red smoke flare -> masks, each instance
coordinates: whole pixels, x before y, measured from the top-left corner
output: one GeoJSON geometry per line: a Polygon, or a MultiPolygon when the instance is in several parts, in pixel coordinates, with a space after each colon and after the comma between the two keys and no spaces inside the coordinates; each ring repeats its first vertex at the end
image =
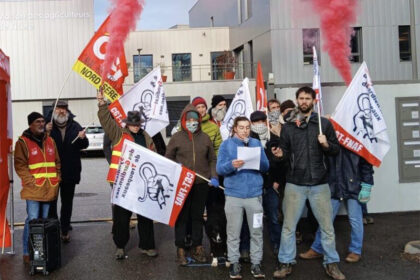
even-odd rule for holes
{"type": "Polygon", "coordinates": [[[109,25],[110,38],[107,47],[105,58],[103,65],[102,72],[102,76],[103,80],[110,72],[112,65],[123,49],[123,45],[130,31],[135,30],[136,26],[136,23],[139,18],[144,6],[144,0],[111,0],[112,6],[112,12],[109,25]]]}
{"type": "Polygon", "coordinates": [[[357,0],[312,0],[315,10],[319,13],[321,22],[321,29],[325,42],[323,45],[323,49],[328,52],[333,66],[337,69],[347,85],[349,85],[352,79],[351,66],[349,61],[349,57],[351,54],[350,42],[352,33],[351,25],[355,23],[356,19],[356,14],[357,0]]]}

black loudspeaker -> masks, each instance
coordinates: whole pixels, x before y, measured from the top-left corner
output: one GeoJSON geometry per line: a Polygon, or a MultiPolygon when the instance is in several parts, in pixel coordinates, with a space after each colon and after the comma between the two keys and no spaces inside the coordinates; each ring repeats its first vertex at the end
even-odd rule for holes
{"type": "Polygon", "coordinates": [[[30,274],[33,275],[37,272],[41,272],[45,275],[48,275],[51,271],[60,267],[61,265],[61,252],[60,229],[59,223],[57,219],[34,219],[29,222],[29,238],[30,268],[30,274]]]}

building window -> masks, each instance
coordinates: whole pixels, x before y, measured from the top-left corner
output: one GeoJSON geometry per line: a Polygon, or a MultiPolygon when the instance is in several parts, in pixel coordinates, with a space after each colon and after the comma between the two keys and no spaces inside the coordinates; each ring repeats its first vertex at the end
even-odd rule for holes
{"type": "Polygon", "coordinates": [[[408,26],[399,26],[399,45],[400,61],[411,61],[411,41],[410,26],[406,25],[408,26]]]}
{"type": "Polygon", "coordinates": [[[362,28],[360,27],[354,27],[353,30],[351,39],[350,44],[351,50],[351,54],[349,59],[350,61],[355,63],[360,62],[362,62],[363,58],[362,57],[362,28]]]}
{"type": "Polygon", "coordinates": [[[321,64],[320,49],[320,30],[317,28],[312,28],[310,29],[303,29],[302,31],[303,47],[303,58],[304,64],[313,64],[313,54],[312,47],[315,46],[317,51],[318,61],[319,64],[321,64]]]}
{"type": "Polygon", "coordinates": [[[211,74],[212,80],[222,80],[224,79],[224,75],[223,75],[225,66],[223,62],[224,58],[224,52],[211,52],[211,74]]]}
{"type": "Polygon", "coordinates": [[[133,63],[134,83],[135,83],[142,79],[144,77],[151,71],[153,70],[153,55],[134,55],[133,58],[133,63]]]}
{"type": "Polygon", "coordinates": [[[172,62],[173,80],[174,82],[181,81],[190,81],[192,80],[191,69],[191,54],[189,53],[185,53],[183,54],[172,54],[172,62]]]}
{"type": "Polygon", "coordinates": [[[166,137],[171,137],[173,128],[176,126],[181,117],[181,114],[186,105],[190,103],[190,101],[189,97],[182,98],[181,96],[182,100],[174,100],[172,101],[167,99],[167,103],[169,119],[170,123],[169,124],[166,128],[166,137]]]}

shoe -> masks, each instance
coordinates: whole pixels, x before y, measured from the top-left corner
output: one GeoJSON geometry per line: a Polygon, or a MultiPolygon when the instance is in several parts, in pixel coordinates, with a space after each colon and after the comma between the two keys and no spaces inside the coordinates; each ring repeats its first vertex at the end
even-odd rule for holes
{"type": "Polygon", "coordinates": [[[240,258],[240,262],[245,263],[250,263],[250,255],[249,251],[244,251],[246,250],[242,251],[241,250],[240,258]]]}
{"type": "Polygon", "coordinates": [[[70,234],[68,233],[66,234],[61,234],[61,239],[63,243],[69,243],[71,239],[70,236],[70,234]]]}
{"type": "Polygon", "coordinates": [[[115,255],[116,259],[118,260],[122,260],[127,258],[127,254],[126,256],[124,249],[120,248],[117,248],[115,255]]]}
{"type": "Polygon", "coordinates": [[[251,274],[252,274],[254,278],[258,279],[265,278],[265,275],[261,268],[261,265],[259,264],[252,264],[251,267],[251,274]]]}
{"type": "Polygon", "coordinates": [[[277,267],[273,275],[274,278],[276,278],[280,279],[285,278],[292,273],[292,266],[289,262],[289,264],[282,263],[278,263],[277,267]]]}
{"type": "Polygon", "coordinates": [[[307,259],[305,260],[314,259],[322,258],[323,256],[323,254],[321,254],[315,251],[311,248],[309,250],[303,253],[300,253],[299,256],[302,259],[307,259]]]}
{"type": "Polygon", "coordinates": [[[241,265],[238,263],[234,263],[230,265],[229,275],[231,279],[242,279],[241,270],[241,265]]]}
{"type": "Polygon", "coordinates": [[[303,236],[301,232],[296,232],[296,244],[298,245],[302,243],[303,241],[303,236]]]}
{"type": "Polygon", "coordinates": [[[350,252],[352,253],[349,253],[345,259],[346,262],[351,263],[355,263],[360,261],[361,257],[361,255],[354,253],[350,252]]]}
{"type": "Polygon", "coordinates": [[[151,249],[145,250],[147,249],[141,249],[141,253],[144,254],[145,254],[150,257],[157,257],[158,255],[158,253],[156,249],[151,249]]]}
{"type": "Polygon", "coordinates": [[[195,247],[192,254],[192,258],[193,258],[197,261],[201,263],[205,263],[206,262],[206,258],[205,254],[204,247],[200,245],[200,246],[195,247]]]}
{"type": "Polygon", "coordinates": [[[367,224],[374,224],[374,219],[372,217],[368,216],[365,217],[367,224]]]}
{"type": "Polygon", "coordinates": [[[345,280],[346,278],[343,273],[339,270],[338,263],[331,263],[326,265],[325,270],[327,274],[328,275],[332,278],[336,280],[345,280]]]}
{"type": "Polygon", "coordinates": [[[188,264],[185,254],[185,250],[182,248],[177,248],[177,261],[180,266],[186,266],[188,264]]]}
{"type": "Polygon", "coordinates": [[[23,255],[23,263],[25,264],[29,264],[30,262],[30,256],[28,255],[23,255]]]}

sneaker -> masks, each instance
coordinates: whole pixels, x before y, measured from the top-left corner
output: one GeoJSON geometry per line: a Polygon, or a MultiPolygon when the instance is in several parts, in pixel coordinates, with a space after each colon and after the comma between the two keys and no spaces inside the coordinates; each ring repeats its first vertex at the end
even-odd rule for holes
{"type": "Polygon", "coordinates": [[[61,239],[63,243],[69,243],[71,239],[70,240],[70,236],[68,232],[67,234],[61,234],[61,239]]]}
{"type": "Polygon", "coordinates": [[[360,261],[361,257],[361,255],[354,253],[350,252],[352,253],[349,253],[345,259],[346,262],[351,263],[355,263],[360,261]]]}
{"type": "Polygon", "coordinates": [[[240,262],[245,263],[250,263],[250,255],[249,251],[244,251],[246,250],[242,251],[241,250],[240,257],[240,262]]]}
{"type": "Polygon", "coordinates": [[[278,265],[273,275],[274,278],[279,278],[277,279],[285,278],[292,273],[292,267],[290,263],[288,264],[282,263],[278,263],[278,265]]]}
{"type": "Polygon", "coordinates": [[[299,256],[300,258],[308,260],[311,259],[323,258],[323,254],[321,254],[315,251],[311,248],[309,250],[303,253],[300,253],[299,256]]]}
{"type": "Polygon", "coordinates": [[[327,274],[328,275],[332,278],[336,280],[344,280],[346,279],[343,273],[339,270],[338,263],[331,263],[326,265],[325,270],[327,274]]]}
{"type": "Polygon", "coordinates": [[[238,263],[234,263],[230,265],[230,268],[229,275],[231,279],[242,279],[241,270],[241,265],[238,263]]]}
{"type": "Polygon", "coordinates": [[[200,245],[200,246],[195,247],[192,254],[192,258],[193,258],[197,261],[201,263],[205,263],[206,262],[206,258],[205,254],[204,247],[200,245]]]}
{"type": "Polygon", "coordinates": [[[127,258],[127,254],[126,256],[124,249],[120,248],[117,248],[115,255],[116,259],[118,260],[122,260],[127,258]]]}
{"type": "Polygon", "coordinates": [[[158,256],[158,253],[156,249],[151,249],[145,250],[147,249],[141,249],[141,253],[146,255],[150,257],[154,257],[158,256]]]}
{"type": "Polygon", "coordinates": [[[185,250],[182,248],[177,248],[177,261],[180,266],[186,266],[188,263],[187,258],[186,260],[185,250]]]}
{"type": "Polygon", "coordinates": [[[261,278],[265,278],[265,275],[261,268],[261,265],[259,264],[252,264],[251,267],[251,274],[252,274],[254,278],[260,279],[261,278]]]}

